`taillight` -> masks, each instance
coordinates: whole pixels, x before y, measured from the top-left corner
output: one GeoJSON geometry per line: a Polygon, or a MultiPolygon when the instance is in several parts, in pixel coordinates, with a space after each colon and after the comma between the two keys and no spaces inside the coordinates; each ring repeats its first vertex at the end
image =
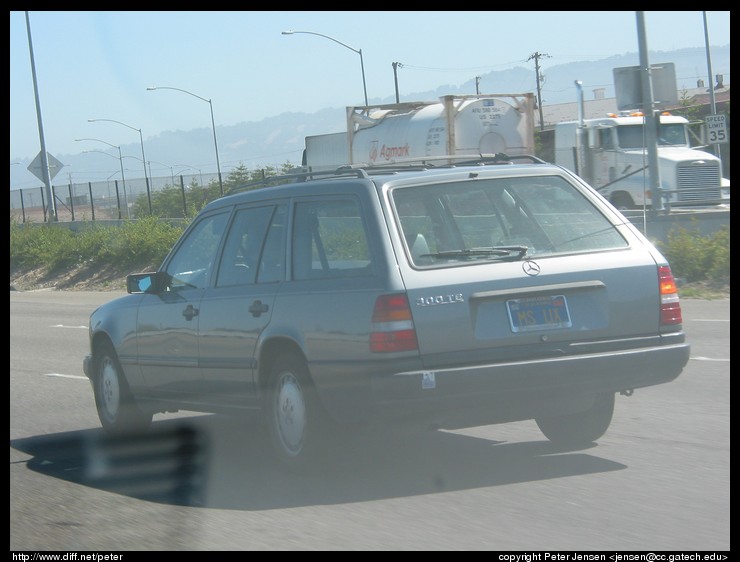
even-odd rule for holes
{"type": "Polygon", "coordinates": [[[673,325],[682,323],[682,315],[678,292],[674,277],[669,266],[666,265],[658,267],[659,292],[661,301],[660,308],[660,325],[673,325]]]}
{"type": "Polygon", "coordinates": [[[384,353],[417,350],[418,344],[409,304],[406,295],[401,294],[379,296],[376,301],[372,318],[372,330],[370,334],[370,352],[384,353]]]}

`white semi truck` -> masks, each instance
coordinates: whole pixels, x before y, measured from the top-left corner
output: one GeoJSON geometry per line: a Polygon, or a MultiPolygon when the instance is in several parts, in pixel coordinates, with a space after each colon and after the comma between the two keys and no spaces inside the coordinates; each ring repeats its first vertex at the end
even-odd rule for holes
{"type": "MultiPolygon", "coordinates": [[[[559,123],[555,125],[555,162],[572,171],[583,178],[620,209],[632,209],[652,205],[652,194],[649,188],[644,114],[637,112],[623,112],[604,117],[559,123]]],[[[717,157],[707,152],[690,147],[689,121],[685,118],[664,113],[659,118],[657,137],[657,151],[660,185],[667,206],[712,205],[729,203],[730,197],[729,180],[722,178],[721,163],[717,157]]]]}
{"type": "Polygon", "coordinates": [[[347,165],[377,165],[423,159],[437,159],[452,155],[456,156],[465,155],[477,156],[504,153],[510,156],[523,155],[534,155],[534,95],[530,93],[455,96],[451,95],[441,97],[438,102],[410,102],[367,107],[363,106],[347,107],[347,131],[306,137],[303,165],[311,171],[324,171],[347,165]]]}

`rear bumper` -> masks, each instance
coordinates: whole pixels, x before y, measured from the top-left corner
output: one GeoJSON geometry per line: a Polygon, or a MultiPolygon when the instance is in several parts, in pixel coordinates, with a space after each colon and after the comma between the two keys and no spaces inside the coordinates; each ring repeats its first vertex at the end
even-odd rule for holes
{"type": "Polygon", "coordinates": [[[689,359],[691,346],[685,342],[670,345],[582,355],[538,359],[424,371],[409,371],[375,379],[374,386],[375,402],[383,417],[433,415],[443,427],[462,427],[514,421],[572,412],[587,408],[596,394],[626,391],[669,382],[679,376],[689,359]]]}

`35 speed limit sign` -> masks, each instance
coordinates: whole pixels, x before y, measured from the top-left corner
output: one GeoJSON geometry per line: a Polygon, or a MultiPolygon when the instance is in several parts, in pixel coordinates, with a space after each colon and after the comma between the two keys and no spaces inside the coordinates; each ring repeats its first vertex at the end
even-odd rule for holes
{"type": "Polygon", "coordinates": [[[708,142],[711,144],[719,144],[728,142],[728,136],[726,127],[725,114],[716,114],[714,115],[707,115],[705,118],[706,128],[707,126],[708,142]]]}

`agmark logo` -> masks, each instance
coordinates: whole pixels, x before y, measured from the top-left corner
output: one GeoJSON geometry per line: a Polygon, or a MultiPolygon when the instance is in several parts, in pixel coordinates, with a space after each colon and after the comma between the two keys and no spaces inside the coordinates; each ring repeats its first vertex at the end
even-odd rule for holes
{"type": "Polygon", "coordinates": [[[388,161],[396,158],[409,157],[410,155],[410,148],[407,142],[404,146],[387,146],[383,144],[378,151],[378,148],[379,141],[372,141],[369,157],[370,161],[373,162],[380,160],[388,161]]]}

